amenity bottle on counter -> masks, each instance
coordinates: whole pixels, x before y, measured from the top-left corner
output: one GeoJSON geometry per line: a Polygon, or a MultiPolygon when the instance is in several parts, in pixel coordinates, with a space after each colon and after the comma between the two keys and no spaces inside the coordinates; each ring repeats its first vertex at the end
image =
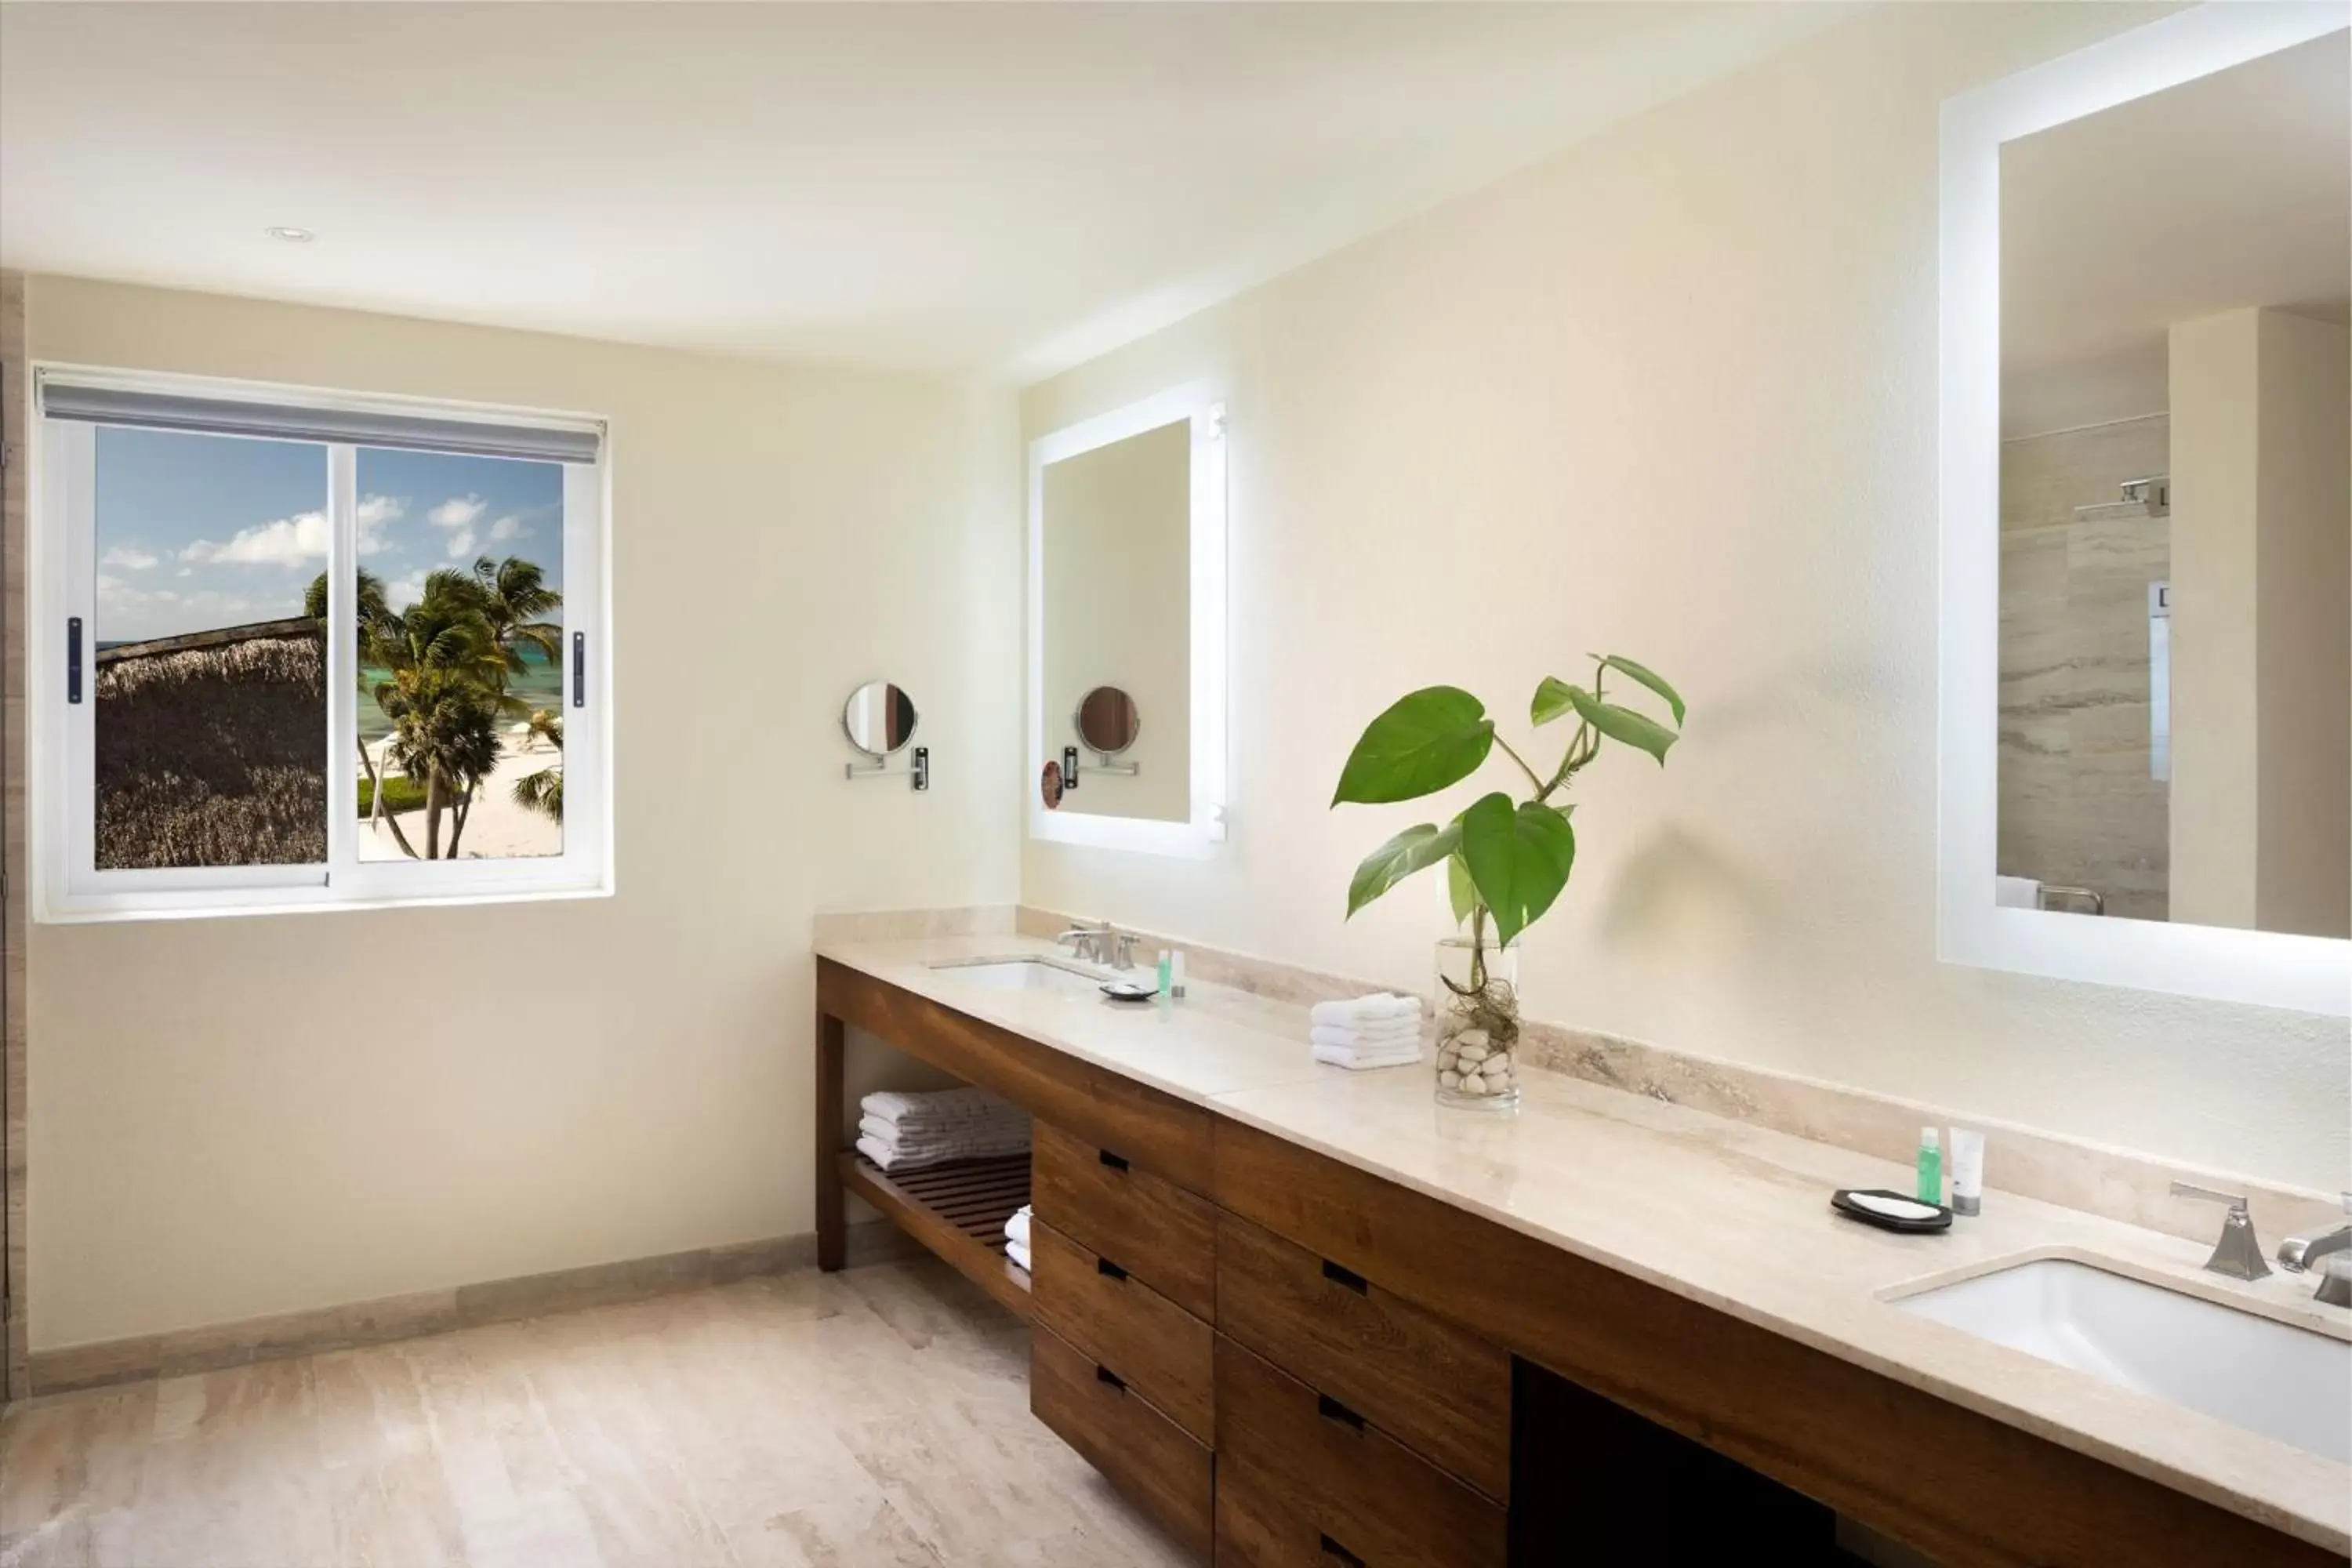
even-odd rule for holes
{"type": "Polygon", "coordinates": [[[1921,1203],[1940,1205],[1942,1202],[1942,1162],[1938,1130],[1934,1127],[1923,1127],[1916,1159],[1916,1197],[1921,1203]]]}

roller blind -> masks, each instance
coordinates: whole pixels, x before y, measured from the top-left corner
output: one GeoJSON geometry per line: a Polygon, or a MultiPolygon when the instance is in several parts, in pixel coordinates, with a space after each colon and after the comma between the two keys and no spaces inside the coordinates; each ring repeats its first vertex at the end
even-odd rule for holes
{"type": "Polygon", "coordinates": [[[41,383],[41,410],[47,417],[117,426],[444,452],[569,463],[593,463],[599,455],[601,432],[593,427],[527,425],[365,408],[340,408],[205,397],[100,385],[84,385],[44,377],[41,383]]]}

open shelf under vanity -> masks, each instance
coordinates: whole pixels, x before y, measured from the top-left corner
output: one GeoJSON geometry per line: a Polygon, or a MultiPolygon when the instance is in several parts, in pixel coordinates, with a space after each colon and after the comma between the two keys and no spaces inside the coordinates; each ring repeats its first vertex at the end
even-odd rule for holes
{"type": "Polygon", "coordinates": [[[1007,1258],[1004,1225],[1013,1213],[1031,1202],[1031,1155],[1027,1153],[956,1162],[887,1173],[854,1148],[837,1155],[843,1188],[865,1199],[925,1247],[940,1257],[1000,1303],[1025,1321],[1032,1317],[1031,1274],[1007,1258]]]}

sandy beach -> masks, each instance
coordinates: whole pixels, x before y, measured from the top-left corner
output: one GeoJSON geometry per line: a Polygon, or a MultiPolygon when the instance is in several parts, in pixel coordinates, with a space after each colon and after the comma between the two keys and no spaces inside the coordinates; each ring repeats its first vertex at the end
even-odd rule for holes
{"type": "MultiPolygon", "coordinates": [[[[537,734],[509,732],[502,737],[499,763],[477,795],[458,851],[458,858],[518,858],[560,854],[562,847],[562,826],[557,821],[517,805],[511,796],[515,780],[559,763],[562,752],[537,734]]],[[[359,853],[362,860],[405,858],[387,826],[363,821],[359,853]]],[[[425,813],[420,808],[399,815],[401,828],[418,853],[423,854],[425,813]]],[[[388,771],[383,756],[387,742],[378,742],[368,749],[381,777],[388,771]]],[[[445,813],[442,831],[446,842],[455,816],[445,813]]]]}

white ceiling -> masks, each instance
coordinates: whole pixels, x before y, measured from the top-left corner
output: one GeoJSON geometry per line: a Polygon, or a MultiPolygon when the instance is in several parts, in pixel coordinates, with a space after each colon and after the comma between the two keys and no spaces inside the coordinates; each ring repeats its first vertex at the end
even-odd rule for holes
{"type": "Polygon", "coordinates": [[[2352,307],[2352,50],[2340,32],[2007,144],[2001,153],[2004,426],[2013,435],[2160,410],[2166,405],[2166,333],[2170,323],[2246,305],[2278,306],[2341,321],[2352,307]]]}
{"type": "Polygon", "coordinates": [[[1032,378],[1124,342],[1750,61],[1835,19],[1847,6],[1720,5],[0,5],[0,265],[728,352],[1032,378]],[[265,237],[272,224],[315,229],[308,247],[265,237]]]}

